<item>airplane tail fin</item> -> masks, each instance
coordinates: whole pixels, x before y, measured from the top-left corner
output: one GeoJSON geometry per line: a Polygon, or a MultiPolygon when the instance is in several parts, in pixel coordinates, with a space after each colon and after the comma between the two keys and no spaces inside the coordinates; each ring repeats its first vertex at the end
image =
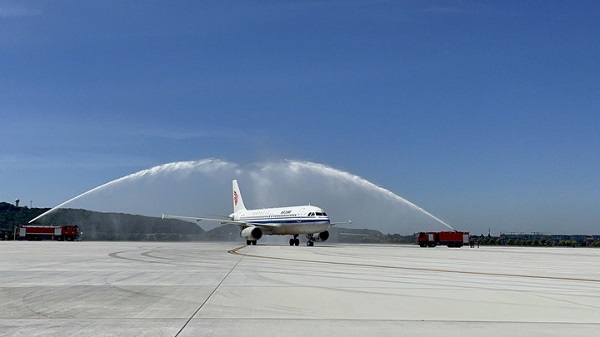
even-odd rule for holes
{"type": "Polygon", "coordinates": [[[236,179],[232,181],[233,195],[233,209],[234,213],[241,211],[245,211],[246,210],[239,187],[236,179]]]}

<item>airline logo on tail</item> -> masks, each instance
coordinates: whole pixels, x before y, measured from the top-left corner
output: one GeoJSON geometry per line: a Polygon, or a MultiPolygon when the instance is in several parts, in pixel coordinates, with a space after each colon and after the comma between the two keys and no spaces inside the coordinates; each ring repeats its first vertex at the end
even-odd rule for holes
{"type": "Polygon", "coordinates": [[[238,203],[238,196],[237,191],[233,191],[234,205],[237,205],[238,203]]]}

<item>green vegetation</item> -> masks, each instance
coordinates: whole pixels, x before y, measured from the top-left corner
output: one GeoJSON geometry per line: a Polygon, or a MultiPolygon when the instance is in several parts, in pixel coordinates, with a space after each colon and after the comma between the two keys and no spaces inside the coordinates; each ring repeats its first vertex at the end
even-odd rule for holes
{"type": "Polygon", "coordinates": [[[574,240],[561,240],[560,242],[559,240],[558,246],[576,247],[580,245],[574,240]]]}
{"type": "Polygon", "coordinates": [[[483,238],[475,238],[475,240],[478,240],[480,245],[490,245],[521,246],[529,246],[550,247],[556,245],[553,239],[549,237],[541,238],[537,239],[519,238],[510,238],[504,241],[500,238],[496,237],[485,237],[483,238]]]}
{"type": "Polygon", "coordinates": [[[548,247],[558,246],[559,247],[600,247],[600,236],[596,235],[543,235],[535,234],[531,235],[523,234],[521,235],[511,235],[496,237],[472,236],[471,238],[481,245],[492,245],[513,246],[548,247]]]}
{"type": "Polygon", "coordinates": [[[50,209],[31,208],[25,207],[18,207],[6,202],[0,202],[0,229],[13,230],[17,226],[21,224],[26,224],[30,220],[50,209]]]}

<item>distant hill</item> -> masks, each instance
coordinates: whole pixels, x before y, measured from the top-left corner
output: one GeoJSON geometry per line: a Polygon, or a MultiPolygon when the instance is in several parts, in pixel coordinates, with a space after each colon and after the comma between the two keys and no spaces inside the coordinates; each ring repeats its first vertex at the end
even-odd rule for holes
{"type": "Polygon", "coordinates": [[[104,213],[78,209],[60,209],[45,216],[44,222],[51,225],[68,224],[77,224],[83,234],[81,239],[88,240],[116,240],[139,241],[193,241],[204,240],[206,233],[202,228],[195,224],[184,221],[172,219],[164,220],[157,217],[152,217],[119,213],[104,213]]]}
{"type": "Polygon", "coordinates": [[[331,242],[354,243],[365,243],[371,241],[376,238],[381,238],[384,236],[379,230],[363,229],[347,228],[332,226],[329,231],[330,233],[330,238],[331,242]]]}
{"type": "MultiPolygon", "coordinates": [[[[39,225],[54,225],[77,224],[82,232],[81,240],[110,240],[149,241],[197,241],[206,239],[206,232],[200,227],[190,222],[172,219],[164,220],[160,218],[118,213],[104,213],[80,209],[58,209],[39,220],[39,225]]],[[[32,219],[50,209],[43,209],[23,207],[17,207],[11,204],[3,202],[0,205],[0,229],[12,231],[15,226],[26,224],[32,219]]]]}
{"type": "Polygon", "coordinates": [[[48,208],[40,208],[18,207],[12,204],[4,202],[0,202],[0,229],[4,229],[11,230],[16,226],[22,224],[26,224],[30,220],[43,213],[50,209],[48,208]]]}

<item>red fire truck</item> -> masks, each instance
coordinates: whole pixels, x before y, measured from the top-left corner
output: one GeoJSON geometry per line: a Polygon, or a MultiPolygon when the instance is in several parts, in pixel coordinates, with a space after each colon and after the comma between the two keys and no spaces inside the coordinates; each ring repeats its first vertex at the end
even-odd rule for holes
{"type": "Polygon", "coordinates": [[[50,226],[28,225],[19,225],[17,231],[17,240],[50,240],[73,241],[78,239],[80,233],[77,225],[50,226]]]}
{"type": "Polygon", "coordinates": [[[460,232],[456,231],[454,232],[419,232],[417,236],[417,243],[422,247],[434,247],[438,245],[446,245],[449,247],[461,247],[465,244],[469,244],[470,237],[469,232],[460,232]]]}

